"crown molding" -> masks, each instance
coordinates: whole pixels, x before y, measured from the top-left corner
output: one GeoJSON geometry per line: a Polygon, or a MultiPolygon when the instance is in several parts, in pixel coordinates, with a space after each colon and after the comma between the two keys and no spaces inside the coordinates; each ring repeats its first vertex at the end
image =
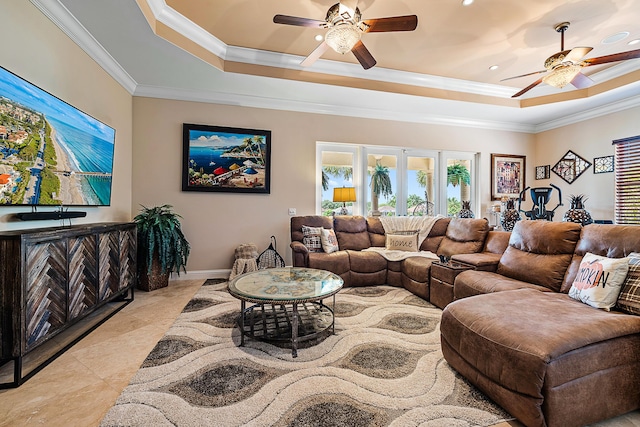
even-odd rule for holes
{"type": "Polygon", "coordinates": [[[303,101],[248,95],[244,95],[210,91],[178,89],[146,85],[138,85],[134,96],[197,102],[201,102],[236,106],[308,113],[354,117],[405,122],[419,123],[493,130],[511,131],[527,133],[533,133],[535,129],[534,125],[518,123],[470,119],[461,117],[447,116],[393,110],[389,104],[381,104],[382,108],[359,107],[303,101]]]}
{"type": "Polygon", "coordinates": [[[68,10],[63,4],[56,0],[30,0],[33,5],[37,8],[73,41],[126,90],[131,94],[134,93],[137,83],[104,48],[68,10]]]}
{"type": "Polygon", "coordinates": [[[640,106],[640,95],[635,96],[587,110],[577,113],[565,116],[561,118],[536,125],[534,129],[533,133],[538,133],[573,124],[622,111],[640,106]]]}

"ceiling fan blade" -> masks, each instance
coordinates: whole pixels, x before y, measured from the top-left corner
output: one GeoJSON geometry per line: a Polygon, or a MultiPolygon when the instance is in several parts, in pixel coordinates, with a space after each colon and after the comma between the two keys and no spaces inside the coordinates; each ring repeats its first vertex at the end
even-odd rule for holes
{"type": "Polygon", "coordinates": [[[512,98],[515,98],[520,96],[527,92],[538,85],[542,82],[542,78],[540,78],[530,85],[520,91],[512,96],[512,98]]]}
{"type": "Polygon", "coordinates": [[[376,61],[368,50],[361,41],[358,41],[352,49],[352,52],[364,69],[369,69],[376,65],[376,61]]]}
{"type": "Polygon", "coordinates": [[[571,84],[575,87],[579,89],[583,89],[591,86],[595,83],[592,79],[580,72],[574,78],[571,82],[571,84]]]}
{"type": "Polygon", "coordinates": [[[568,53],[565,59],[565,61],[569,60],[574,62],[578,62],[579,61],[587,55],[594,48],[590,47],[575,47],[568,53]]]}
{"type": "Polygon", "coordinates": [[[326,25],[326,21],[323,21],[306,18],[297,17],[285,15],[278,14],[273,17],[273,22],[279,24],[308,27],[317,28],[322,28],[326,25]]]}
{"type": "Polygon", "coordinates": [[[594,58],[590,58],[583,61],[586,66],[596,65],[620,61],[637,58],[640,58],[640,49],[608,55],[594,58]]]}
{"type": "Polygon", "coordinates": [[[542,71],[538,71],[521,75],[511,77],[500,80],[501,81],[505,81],[523,77],[540,74],[546,73],[548,71],[546,70],[540,70],[542,71]]]}
{"type": "Polygon", "coordinates": [[[310,66],[324,54],[329,47],[329,46],[324,40],[302,61],[300,65],[304,67],[310,66]]]}
{"type": "Polygon", "coordinates": [[[407,15],[405,16],[400,16],[365,20],[361,21],[369,27],[364,32],[381,32],[404,31],[412,31],[416,29],[418,20],[416,15],[407,15]]]}

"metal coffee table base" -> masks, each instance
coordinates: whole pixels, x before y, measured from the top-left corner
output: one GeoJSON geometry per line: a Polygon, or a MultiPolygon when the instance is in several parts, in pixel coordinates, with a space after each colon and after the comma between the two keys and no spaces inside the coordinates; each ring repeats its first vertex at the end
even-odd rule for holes
{"type": "MultiPolygon", "coordinates": [[[[331,329],[331,334],[335,334],[335,321],[333,309],[321,302],[305,302],[275,305],[271,304],[256,304],[247,308],[244,299],[241,303],[241,314],[238,318],[238,322],[241,332],[241,346],[244,346],[245,336],[262,341],[276,343],[285,343],[290,342],[292,350],[292,357],[297,357],[298,343],[308,341],[321,336],[331,329]]],[[[335,308],[335,294],[332,301],[335,308]]]]}

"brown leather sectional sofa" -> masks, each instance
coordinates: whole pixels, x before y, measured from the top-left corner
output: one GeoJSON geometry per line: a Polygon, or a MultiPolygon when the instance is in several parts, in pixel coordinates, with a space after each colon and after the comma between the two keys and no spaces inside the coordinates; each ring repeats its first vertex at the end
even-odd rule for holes
{"type": "MultiPolygon", "coordinates": [[[[387,285],[402,287],[425,299],[429,300],[429,272],[432,260],[425,258],[410,258],[400,261],[387,261],[381,254],[361,251],[372,246],[385,247],[385,231],[379,218],[358,216],[298,216],[291,218],[291,246],[294,266],[322,269],[330,271],[341,276],[347,286],[387,285]],[[340,250],[329,254],[322,252],[309,252],[303,243],[302,225],[313,227],[321,227],[335,230],[340,250]]],[[[436,221],[420,249],[449,257],[455,254],[477,252],[482,251],[490,227],[486,219],[457,219],[443,218],[436,221]]]]}
{"type": "Polygon", "coordinates": [[[612,258],[622,258],[633,252],[640,252],[640,227],[632,226],[593,224],[583,227],[578,224],[529,220],[518,222],[512,233],[490,231],[485,220],[441,219],[434,226],[421,248],[475,267],[457,275],[451,289],[441,288],[438,295],[430,295],[429,284],[431,260],[411,258],[398,262],[388,262],[378,254],[360,251],[367,245],[384,246],[384,229],[377,218],[308,216],[291,218],[291,234],[294,265],[330,270],[340,275],[348,286],[389,284],[404,287],[425,299],[438,298],[438,306],[444,307],[440,329],[443,355],[449,364],[526,426],[555,427],[583,426],[640,408],[640,316],[596,309],[567,296],[584,255],[588,252],[612,258]],[[332,254],[309,253],[302,243],[302,225],[335,228],[341,250],[332,254]]]}
{"type": "MultiPolygon", "coordinates": [[[[567,296],[584,255],[588,252],[611,258],[622,258],[633,252],[640,252],[640,227],[632,226],[591,224],[583,227],[576,224],[541,221],[521,221],[514,227],[508,246],[493,269],[464,271],[457,276],[454,285],[454,301],[444,309],[441,324],[441,341],[443,354],[450,365],[527,426],[569,427],[586,425],[640,408],[640,317],[619,312],[598,310],[567,296]]],[[[474,255],[453,257],[474,263],[474,255]]]]}

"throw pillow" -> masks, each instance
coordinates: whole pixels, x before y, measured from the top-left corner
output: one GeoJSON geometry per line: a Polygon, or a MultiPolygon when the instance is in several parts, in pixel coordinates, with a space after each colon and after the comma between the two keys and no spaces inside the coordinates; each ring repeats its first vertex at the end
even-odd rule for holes
{"type": "Polygon", "coordinates": [[[396,250],[414,252],[418,252],[418,233],[409,235],[399,234],[386,234],[386,250],[396,250]]]}
{"type": "Polygon", "coordinates": [[[578,272],[569,292],[570,297],[583,302],[595,308],[600,308],[609,311],[616,303],[629,268],[628,258],[608,258],[590,253],[586,253],[583,258],[578,272]]]}
{"type": "Polygon", "coordinates": [[[303,239],[303,243],[307,248],[309,252],[323,252],[321,240],[321,232],[324,227],[311,227],[302,225],[303,239]]]}
{"type": "Polygon", "coordinates": [[[324,227],[321,231],[321,241],[322,247],[325,253],[332,253],[338,251],[339,249],[338,241],[334,229],[324,229],[324,227]]]}
{"type": "Polygon", "coordinates": [[[616,307],[623,312],[630,314],[640,315],[640,253],[630,253],[628,257],[629,259],[629,270],[625,280],[622,286],[622,289],[618,299],[616,307]]]}

